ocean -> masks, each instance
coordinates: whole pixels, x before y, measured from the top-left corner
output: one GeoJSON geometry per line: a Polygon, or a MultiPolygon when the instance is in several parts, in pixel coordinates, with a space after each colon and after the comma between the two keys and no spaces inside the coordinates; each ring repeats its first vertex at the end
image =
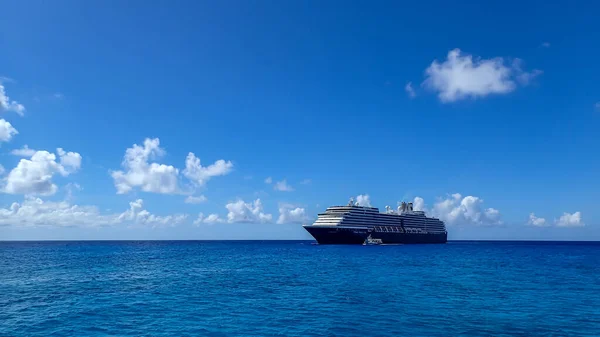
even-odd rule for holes
{"type": "Polygon", "coordinates": [[[440,245],[354,246],[318,246],[305,241],[101,241],[95,242],[0,242],[0,336],[399,336],[600,336],[600,243],[536,242],[452,242],[440,245]]]}

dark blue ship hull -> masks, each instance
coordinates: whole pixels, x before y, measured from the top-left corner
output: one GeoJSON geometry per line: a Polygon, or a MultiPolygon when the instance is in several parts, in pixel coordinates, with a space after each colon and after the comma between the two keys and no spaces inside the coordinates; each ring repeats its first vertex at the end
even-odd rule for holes
{"type": "Polygon", "coordinates": [[[429,233],[431,234],[413,233],[385,232],[377,232],[370,228],[345,227],[339,226],[303,226],[315,239],[320,244],[363,244],[369,235],[374,239],[381,239],[383,244],[412,244],[447,243],[447,233],[429,233]]]}
{"type": "Polygon", "coordinates": [[[333,227],[319,226],[305,226],[304,228],[312,235],[319,244],[363,244],[371,231],[369,228],[352,228],[332,226],[333,227]]]}
{"type": "Polygon", "coordinates": [[[381,239],[383,244],[410,244],[447,243],[447,233],[429,233],[425,234],[417,233],[401,233],[379,232],[372,232],[370,236],[374,239],[381,239]]]}

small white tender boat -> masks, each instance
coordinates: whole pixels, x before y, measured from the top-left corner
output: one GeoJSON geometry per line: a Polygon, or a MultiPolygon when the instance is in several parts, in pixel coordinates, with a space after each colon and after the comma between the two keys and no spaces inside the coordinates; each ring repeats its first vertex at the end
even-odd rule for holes
{"type": "Polygon", "coordinates": [[[369,235],[365,241],[363,245],[378,245],[382,244],[382,240],[380,239],[375,239],[370,236],[372,235],[369,235]]]}

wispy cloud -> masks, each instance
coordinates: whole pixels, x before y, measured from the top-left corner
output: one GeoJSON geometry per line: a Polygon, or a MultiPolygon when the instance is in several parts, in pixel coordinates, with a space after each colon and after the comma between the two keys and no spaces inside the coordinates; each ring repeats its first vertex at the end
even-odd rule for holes
{"type": "Polygon", "coordinates": [[[19,133],[11,124],[11,123],[3,119],[0,119],[0,142],[6,142],[10,141],[13,137],[19,133]]]}
{"type": "Polygon", "coordinates": [[[305,179],[301,181],[300,184],[305,185],[310,184],[312,182],[311,179],[305,179]]]}
{"type": "Polygon", "coordinates": [[[13,155],[23,157],[30,157],[34,155],[37,151],[28,147],[28,145],[24,145],[23,147],[19,149],[15,149],[10,152],[13,155]]]}
{"type": "Polygon", "coordinates": [[[15,112],[20,115],[23,116],[25,111],[25,107],[21,104],[19,102],[12,100],[12,102],[10,98],[6,93],[5,88],[0,79],[0,111],[10,111],[15,112]]]}
{"type": "Polygon", "coordinates": [[[543,42],[541,45],[541,47],[548,48],[552,45],[548,42],[543,42]]]}
{"type": "Polygon", "coordinates": [[[188,196],[185,200],[184,202],[188,204],[199,204],[207,201],[207,198],[203,195],[199,195],[201,196],[188,196]]]}
{"type": "Polygon", "coordinates": [[[408,82],[405,86],[405,90],[410,98],[412,98],[416,97],[416,93],[412,85],[412,82],[408,82]]]}
{"type": "Polygon", "coordinates": [[[289,192],[294,191],[294,188],[290,185],[289,185],[285,179],[284,180],[276,182],[274,186],[274,189],[278,191],[282,191],[289,192]]]}

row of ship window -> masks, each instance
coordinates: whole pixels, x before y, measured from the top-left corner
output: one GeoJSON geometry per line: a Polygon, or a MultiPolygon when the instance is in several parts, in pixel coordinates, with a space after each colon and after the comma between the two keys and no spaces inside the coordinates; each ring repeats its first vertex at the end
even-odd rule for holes
{"type": "Polygon", "coordinates": [[[402,229],[401,227],[393,226],[375,226],[374,229],[377,232],[384,232],[401,233],[405,233],[403,232],[410,233],[427,233],[427,232],[421,229],[410,228],[406,228],[402,229]]]}
{"type": "MultiPolygon", "coordinates": [[[[410,227],[433,228],[445,228],[443,224],[441,222],[433,223],[422,222],[404,221],[403,223],[404,227],[410,227]]],[[[365,221],[361,221],[357,219],[357,221],[354,221],[347,219],[343,221],[344,226],[345,225],[353,225],[351,224],[359,225],[363,225],[365,221]]],[[[386,225],[386,223],[382,221],[368,221],[371,223],[375,223],[380,222],[381,225],[386,225]]],[[[392,226],[401,226],[401,224],[396,224],[392,226]]]]}

